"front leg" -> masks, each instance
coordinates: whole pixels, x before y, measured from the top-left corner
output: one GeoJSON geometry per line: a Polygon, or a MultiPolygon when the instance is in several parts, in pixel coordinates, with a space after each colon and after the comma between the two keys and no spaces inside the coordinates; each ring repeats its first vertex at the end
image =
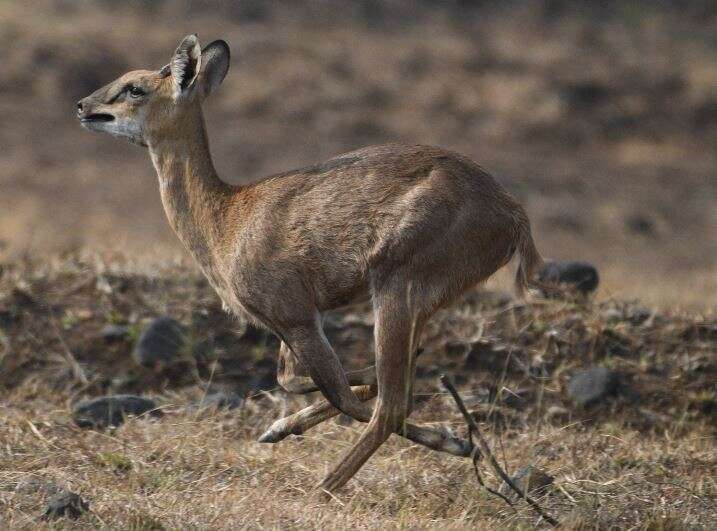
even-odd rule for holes
{"type": "MultiPolygon", "coordinates": [[[[280,419],[274,422],[259,438],[257,442],[266,443],[275,443],[280,441],[290,435],[299,435],[313,427],[341,413],[340,411],[325,400],[318,400],[318,401],[294,414],[280,419]]],[[[361,401],[366,401],[370,400],[376,396],[377,390],[376,386],[355,386],[351,389],[361,401]]]]}
{"type": "MultiPolygon", "coordinates": [[[[305,394],[318,391],[318,388],[309,375],[307,369],[298,359],[288,346],[282,340],[279,350],[279,355],[277,367],[277,380],[280,386],[289,393],[296,394],[305,394]]],[[[346,372],[350,385],[375,385],[376,381],[376,375],[374,366],[372,365],[361,370],[346,372]]]]}

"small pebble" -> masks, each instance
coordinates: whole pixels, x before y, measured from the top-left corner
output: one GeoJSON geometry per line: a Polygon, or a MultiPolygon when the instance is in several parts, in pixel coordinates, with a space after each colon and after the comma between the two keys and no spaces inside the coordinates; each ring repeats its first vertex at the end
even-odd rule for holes
{"type": "Polygon", "coordinates": [[[55,495],[49,500],[45,511],[42,518],[47,520],[62,517],[67,517],[73,519],[79,518],[81,514],[89,510],[89,503],[76,494],[69,491],[64,491],[55,495]]]}
{"type": "Polygon", "coordinates": [[[80,402],[73,409],[73,418],[76,424],[81,427],[96,428],[116,427],[122,424],[128,414],[137,416],[149,412],[154,416],[162,416],[161,411],[154,411],[157,406],[153,400],[135,395],[113,395],[100,397],[80,402]]]}

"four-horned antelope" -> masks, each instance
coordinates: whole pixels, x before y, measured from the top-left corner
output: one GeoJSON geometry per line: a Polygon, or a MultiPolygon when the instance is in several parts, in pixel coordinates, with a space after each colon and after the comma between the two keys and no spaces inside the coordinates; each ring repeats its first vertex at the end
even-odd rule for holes
{"type": "Polygon", "coordinates": [[[217,176],[210,155],[202,111],[203,100],[221,84],[229,68],[229,46],[217,40],[202,50],[195,35],[184,37],[168,65],[156,71],[131,71],[77,103],[78,117],[85,128],[126,138],[148,148],[159,178],[162,201],[170,223],[225,304],[232,310],[264,326],[281,338],[278,381],[288,392],[305,393],[320,390],[326,399],[275,423],[259,440],[273,443],[291,434],[300,433],[340,412],[368,424],[354,447],[320,485],[330,492],[344,485],[393,432],[428,447],[462,456],[470,455],[472,445],[446,431],[417,425],[406,420],[411,411],[417,347],[422,328],[437,309],[487,278],[518,253],[517,289],[524,290],[541,261],[531,236],[529,221],[522,207],[476,163],[461,155],[438,148],[415,145],[387,145],[365,148],[339,156],[321,164],[284,173],[244,186],[228,186],[217,176]],[[375,317],[375,366],[346,374],[322,330],[322,312],[362,300],[371,300],[375,317]],[[373,411],[364,403],[377,396],[373,411]]]}

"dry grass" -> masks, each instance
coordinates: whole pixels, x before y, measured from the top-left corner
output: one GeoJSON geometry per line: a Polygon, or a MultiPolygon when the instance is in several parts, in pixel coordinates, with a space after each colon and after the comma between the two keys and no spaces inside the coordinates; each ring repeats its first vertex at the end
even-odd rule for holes
{"type": "MultiPolygon", "coordinates": [[[[62,404],[16,394],[5,401],[3,416],[0,492],[4,505],[3,526],[14,528],[43,528],[38,518],[44,497],[41,493],[27,493],[27,478],[56,483],[70,488],[90,501],[92,513],[66,525],[73,528],[109,527],[127,529],[191,528],[214,529],[261,528],[479,528],[532,527],[538,523],[531,510],[518,503],[515,511],[478,488],[469,461],[436,454],[392,438],[332,502],[312,502],[309,492],[356,438],[360,430],[328,423],[306,435],[271,447],[253,442],[258,434],[280,411],[279,407],[251,406],[238,413],[197,415],[178,411],[160,421],[134,420],[111,433],[86,432],[70,424],[62,404]]],[[[715,447],[713,435],[701,428],[674,429],[650,436],[613,424],[590,429],[576,424],[505,433],[500,446],[494,433],[493,442],[511,471],[529,461],[540,465],[556,477],[556,488],[540,498],[542,504],[571,528],[676,528],[717,525],[715,514],[715,447]]]]}
{"type": "MultiPolygon", "coordinates": [[[[244,342],[239,324],[228,325],[207,285],[193,271],[170,265],[149,275],[126,263],[73,258],[42,264],[12,264],[0,280],[0,384],[3,393],[0,405],[0,527],[11,528],[233,529],[240,528],[522,528],[545,527],[522,502],[512,509],[479,489],[469,461],[432,452],[392,437],[332,502],[315,502],[310,491],[358,437],[361,426],[329,423],[275,445],[260,445],[254,440],[274,419],[303,407],[305,400],[273,392],[259,394],[233,412],[201,411],[186,407],[205,392],[210,376],[214,386],[247,391],[245,375],[265,370],[256,360],[274,356],[274,345],[244,342]],[[128,356],[133,344],[103,345],[94,333],[106,322],[142,322],[142,316],[166,312],[190,323],[192,314],[208,317],[192,330],[196,341],[213,336],[220,368],[211,377],[198,360],[201,383],[165,374],[144,374],[128,356]],[[160,419],[132,419],[119,428],[103,432],[80,429],[73,424],[68,409],[79,397],[119,391],[142,391],[156,397],[166,415],[160,419]],[[48,483],[66,487],[88,499],[92,511],[76,521],[41,521],[48,483]],[[224,370],[231,356],[244,375],[224,370]],[[236,329],[228,340],[220,338],[226,325],[236,329]]],[[[420,362],[417,421],[450,424],[458,433],[465,430],[453,403],[436,385],[437,373],[451,373],[488,436],[497,456],[512,473],[528,463],[540,466],[556,477],[555,485],[539,498],[546,510],[572,529],[658,529],[709,528],[717,525],[717,470],[714,320],[710,315],[653,313],[647,321],[635,326],[636,304],[620,302],[537,301],[532,307],[518,306],[499,296],[476,292],[435,318],[424,339],[425,351],[420,362]],[[577,368],[595,363],[619,370],[629,381],[629,391],[585,412],[572,409],[564,394],[565,381],[577,368]],[[456,345],[479,338],[496,347],[508,346],[512,357],[499,349],[468,369],[455,355],[456,345]]],[[[371,333],[365,313],[336,314],[328,323],[328,333],[341,355],[351,353],[357,366],[367,362],[371,333]]],[[[498,483],[485,466],[485,476],[495,487],[498,483]]]]}

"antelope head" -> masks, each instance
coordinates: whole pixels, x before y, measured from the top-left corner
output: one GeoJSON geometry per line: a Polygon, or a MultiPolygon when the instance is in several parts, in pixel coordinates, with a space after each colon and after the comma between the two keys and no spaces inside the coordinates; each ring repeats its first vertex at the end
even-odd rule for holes
{"type": "Polygon", "coordinates": [[[77,102],[77,116],[83,126],[88,130],[108,133],[117,137],[122,137],[138,145],[148,146],[152,138],[162,137],[163,132],[182,130],[182,122],[186,116],[194,114],[199,110],[202,102],[223,80],[228,70],[230,55],[228,44],[218,39],[201,50],[196,34],[184,38],[175,51],[169,63],[159,70],[138,70],[129,72],[77,102]]]}

